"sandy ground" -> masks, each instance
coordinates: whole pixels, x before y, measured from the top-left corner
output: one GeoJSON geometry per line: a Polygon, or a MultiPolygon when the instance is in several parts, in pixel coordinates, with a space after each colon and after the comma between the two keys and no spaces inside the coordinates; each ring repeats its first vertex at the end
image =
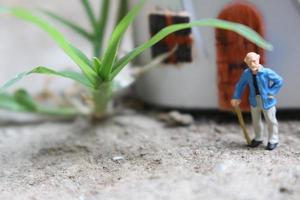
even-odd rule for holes
{"type": "Polygon", "coordinates": [[[92,125],[82,118],[69,122],[47,122],[35,124],[25,124],[17,126],[10,125],[0,126],[0,200],[24,199],[35,200],[45,199],[84,200],[108,199],[137,200],[150,200],[170,199],[174,200],[225,199],[239,199],[243,200],[262,199],[300,199],[300,121],[284,121],[280,123],[281,141],[280,147],[274,151],[266,151],[263,146],[253,149],[245,147],[241,131],[237,124],[233,122],[221,122],[213,119],[202,117],[197,118],[195,123],[188,127],[166,127],[164,123],[158,120],[150,113],[131,112],[121,115],[115,116],[97,125],[92,125]]]}

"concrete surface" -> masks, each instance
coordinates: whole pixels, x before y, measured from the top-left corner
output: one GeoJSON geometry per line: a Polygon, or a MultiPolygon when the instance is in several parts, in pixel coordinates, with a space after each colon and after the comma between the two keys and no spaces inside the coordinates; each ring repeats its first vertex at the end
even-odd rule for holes
{"type": "Polygon", "coordinates": [[[170,199],[174,200],[219,199],[261,200],[266,199],[278,200],[283,199],[300,199],[300,121],[281,121],[280,126],[281,146],[272,152],[264,150],[264,146],[254,149],[247,148],[240,128],[235,121],[229,122],[217,121],[204,116],[197,118],[195,123],[188,127],[167,127],[150,113],[142,113],[130,112],[116,116],[96,125],[92,125],[84,119],[78,119],[72,122],[41,122],[37,124],[9,125],[0,127],[0,199],[21,200],[25,199],[36,200],[46,199],[83,200],[112,200],[116,199],[129,200],[151,200],[170,199]]]}

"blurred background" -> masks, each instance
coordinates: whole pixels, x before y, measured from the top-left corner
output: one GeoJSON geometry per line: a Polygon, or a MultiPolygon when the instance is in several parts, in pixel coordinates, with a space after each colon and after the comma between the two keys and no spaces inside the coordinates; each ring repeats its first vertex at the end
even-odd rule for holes
{"type": "MultiPolygon", "coordinates": [[[[240,23],[249,26],[261,35],[274,46],[273,52],[261,49],[252,43],[236,34],[229,31],[217,30],[205,27],[201,28],[193,27],[192,32],[193,41],[192,48],[192,62],[179,63],[177,70],[170,68],[155,69],[145,76],[142,79],[136,86],[137,93],[143,100],[154,104],[168,106],[189,108],[212,109],[216,108],[224,110],[230,109],[230,100],[233,93],[234,87],[246,65],[242,60],[247,52],[254,51],[261,55],[261,63],[277,72],[284,80],[284,86],[277,96],[279,101],[278,108],[285,109],[300,108],[300,93],[294,89],[296,85],[300,85],[300,81],[298,77],[299,71],[300,34],[294,34],[300,32],[300,5],[298,0],[289,0],[285,1],[277,0],[271,1],[250,0],[246,1],[242,0],[233,1],[229,0],[185,0],[165,1],[151,0],[144,8],[140,18],[136,20],[137,27],[141,27],[142,30],[146,30],[149,25],[149,13],[161,12],[165,14],[170,11],[178,15],[183,11],[187,13],[191,20],[210,18],[218,18],[240,23]]],[[[147,30],[145,34],[137,33],[133,39],[139,43],[148,37],[147,30]]],[[[152,59],[151,53],[147,52],[141,56],[141,61],[145,63],[152,59]]],[[[243,109],[247,110],[247,95],[244,95],[243,100],[246,104],[242,105],[243,109]]],[[[134,3],[139,0],[133,0],[134,3]]]]}
{"type": "MultiPolygon", "coordinates": [[[[210,27],[194,28],[175,34],[141,55],[129,66],[124,68],[124,73],[132,66],[144,66],[152,61],[161,53],[172,52],[177,45],[176,52],[139,79],[131,89],[138,98],[152,105],[157,105],[160,109],[150,107],[133,98],[123,98],[129,102],[123,110],[100,121],[92,120],[95,113],[91,112],[82,117],[82,113],[75,115],[75,120],[65,121],[58,117],[54,121],[36,114],[33,121],[26,114],[18,120],[20,113],[0,111],[0,199],[28,199],[32,200],[47,199],[85,200],[92,199],[120,199],[124,200],[143,199],[170,199],[174,200],[197,199],[300,199],[300,123],[299,119],[300,97],[299,59],[300,51],[300,7],[299,0],[233,0],[149,0],[125,35],[119,53],[124,54],[146,41],[159,29],[170,24],[209,18],[225,19],[246,24],[264,36],[274,47],[273,51],[263,50],[233,32],[217,30],[210,27]],[[261,54],[264,65],[273,69],[284,78],[284,86],[278,96],[279,109],[296,109],[296,120],[289,119],[285,121],[280,116],[280,147],[273,152],[265,151],[266,137],[263,145],[255,149],[248,148],[242,135],[242,130],[232,112],[218,112],[222,110],[229,111],[229,102],[234,86],[245,66],[243,59],[247,51],[255,51],[261,54]]],[[[5,14],[0,14],[0,85],[21,72],[28,71],[37,66],[44,66],[57,70],[70,69],[79,71],[77,66],[57,45],[46,33],[36,26],[5,14]]],[[[0,0],[0,6],[19,6],[34,10],[44,9],[49,10],[89,30],[91,26],[85,13],[80,0],[0,0]]],[[[26,77],[9,89],[10,94],[18,88],[25,88],[32,94],[40,93],[46,88],[64,96],[60,92],[74,86],[74,81],[63,78],[36,74],[26,77]]],[[[69,41],[91,58],[93,54],[92,47],[85,39],[46,15],[39,13],[58,28],[69,41]]],[[[115,23],[121,0],[111,0],[104,43],[106,44],[115,23]]],[[[17,96],[4,98],[3,104],[17,106],[9,101],[14,100],[29,111],[39,111],[26,96],[22,99],[17,96]]],[[[95,13],[99,14],[102,0],[91,0],[95,13]]],[[[87,101],[75,90],[75,98],[82,108],[87,101]]],[[[248,132],[253,136],[249,113],[245,119],[248,132]]],[[[139,0],[128,0],[128,7],[132,8],[139,0]]],[[[46,101],[44,108],[50,108],[46,101]]],[[[70,103],[77,109],[79,105],[70,103]]]]}
{"type": "MultiPolygon", "coordinates": [[[[229,103],[235,83],[245,65],[242,61],[245,54],[249,51],[255,51],[262,54],[262,63],[273,69],[284,78],[285,82],[282,90],[278,96],[280,108],[286,108],[291,109],[300,107],[300,95],[295,86],[300,85],[299,72],[299,63],[298,59],[300,51],[299,43],[300,39],[300,26],[299,22],[300,12],[300,5],[298,0],[289,0],[285,1],[277,0],[270,2],[257,0],[241,1],[219,0],[166,0],[162,1],[156,0],[149,0],[123,40],[121,52],[127,52],[151,37],[151,25],[149,15],[155,13],[166,15],[183,16],[188,16],[188,20],[194,20],[206,18],[220,18],[235,21],[246,24],[264,36],[264,38],[274,46],[274,51],[266,51],[259,49],[246,40],[231,33],[219,32],[212,28],[192,28],[192,42],[189,51],[192,61],[159,64],[163,67],[152,70],[139,80],[134,88],[135,93],[139,98],[148,103],[161,106],[194,109],[219,109],[226,110],[230,108],[229,103]],[[232,44],[224,43],[219,39],[224,36],[233,39],[232,44]],[[233,68],[238,69],[234,75],[226,73],[233,68]],[[220,45],[226,53],[220,55],[220,45]]],[[[1,16],[0,25],[0,80],[1,84],[19,72],[25,71],[37,66],[45,66],[57,69],[78,69],[75,65],[49,37],[48,35],[35,26],[8,16],[1,16]]],[[[59,15],[79,24],[88,30],[90,26],[79,0],[60,1],[56,0],[42,0],[38,1],[30,0],[1,0],[1,6],[21,6],[32,9],[44,9],[52,11],[59,15]]],[[[68,39],[88,55],[92,55],[92,50],[87,42],[76,34],[53,20],[48,20],[55,24],[68,39]]],[[[49,79],[41,75],[32,75],[11,88],[25,87],[32,92],[40,91],[49,79]]],[[[115,24],[116,15],[120,1],[114,0],[111,4],[108,21],[108,30],[104,41],[107,42],[109,35],[115,24]]],[[[50,77],[52,81],[50,87],[57,90],[73,82],[62,78],[50,77]]],[[[134,64],[143,65],[149,63],[153,58],[153,49],[144,52],[134,64]]],[[[92,0],[94,12],[99,13],[101,1],[92,0]]],[[[129,7],[136,4],[139,0],[129,0],[129,7]]]]}

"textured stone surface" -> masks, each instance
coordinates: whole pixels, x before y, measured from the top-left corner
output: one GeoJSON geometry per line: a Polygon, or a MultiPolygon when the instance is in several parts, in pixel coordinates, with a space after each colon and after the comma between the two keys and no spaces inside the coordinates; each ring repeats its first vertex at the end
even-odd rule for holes
{"type": "Polygon", "coordinates": [[[131,114],[115,116],[97,125],[92,125],[83,119],[78,119],[73,122],[46,122],[38,124],[13,126],[1,126],[0,131],[0,199],[9,199],[13,200],[26,199],[81,199],[121,199],[125,200],[142,199],[192,199],[282,199],[299,199],[300,195],[300,121],[285,121],[280,123],[281,145],[274,152],[266,151],[263,146],[255,149],[247,149],[241,130],[235,122],[217,122],[208,118],[197,118],[195,123],[188,127],[167,127],[149,114],[140,114],[131,112],[131,114]],[[114,160],[117,156],[123,159],[114,160]]]}

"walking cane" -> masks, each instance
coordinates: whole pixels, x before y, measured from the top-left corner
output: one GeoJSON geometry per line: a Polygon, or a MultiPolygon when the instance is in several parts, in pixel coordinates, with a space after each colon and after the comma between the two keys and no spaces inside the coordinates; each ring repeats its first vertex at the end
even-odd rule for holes
{"type": "Polygon", "coordinates": [[[248,146],[251,142],[251,141],[245,125],[245,124],[241,110],[239,106],[235,106],[234,108],[238,118],[239,123],[243,131],[245,139],[246,139],[248,146]]]}

